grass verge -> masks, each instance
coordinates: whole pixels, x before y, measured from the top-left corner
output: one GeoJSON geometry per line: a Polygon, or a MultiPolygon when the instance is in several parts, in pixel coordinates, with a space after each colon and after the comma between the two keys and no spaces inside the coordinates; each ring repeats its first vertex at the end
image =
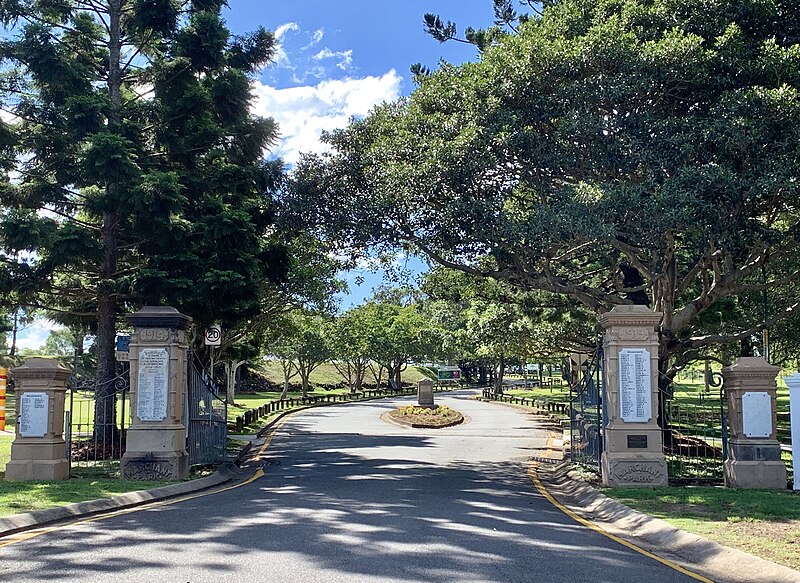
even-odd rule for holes
{"type": "Polygon", "coordinates": [[[800,570],[800,547],[797,543],[800,539],[800,497],[788,490],[741,490],[718,487],[670,487],[651,489],[610,488],[601,490],[607,495],[632,508],[664,520],[676,527],[791,568],[800,570]]]}
{"type": "Polygon", "coordinates": [[[0,517],[58,506],[78,502],[111,497],[115,495],[167,485],[167,482],[132,481],[113,478],[73,478],[68,480],[53,482],[7,482],[0,479],[0,517]]]}

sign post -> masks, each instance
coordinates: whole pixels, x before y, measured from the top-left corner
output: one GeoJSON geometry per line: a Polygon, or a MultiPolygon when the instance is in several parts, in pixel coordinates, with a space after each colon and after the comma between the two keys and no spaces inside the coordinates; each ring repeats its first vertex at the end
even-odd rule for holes
{"type": "Polygon", "coordinates": [[[214,361],[215,347],[221,346],[222,331],[221,326],[215,324],[208,327],[205,332],[205,345],[210,347],[210,354],[211,358],[210,365],[210,374],[213,380],[214,372],[214,361]]]}
{"type": "Polygon", "coordinates": [[[0,366],[0,431],[5,430],[6,422],[6,409],[7,387],[7,369],[0,366]]]}

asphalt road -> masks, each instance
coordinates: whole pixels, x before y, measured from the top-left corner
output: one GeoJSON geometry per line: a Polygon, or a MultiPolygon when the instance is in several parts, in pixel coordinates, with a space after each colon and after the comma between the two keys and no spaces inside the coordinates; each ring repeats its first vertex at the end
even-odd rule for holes
{"type": "Polygon", "coordinates": [[[261,461],[266,475],[248,485],[215,494],[66,527],[0,549],[0,579],[9,581],[210,582],[441,582],[688,583],[695,580],[576,523],[538,493],[525,472],[532,453],[546,445],[547,435],[529,415],[511,408],[470,400],[465,394],[437,395],[437,402],[452,406],[470,417],[466,424],[441,430],[412,430],[381,421],[380,414],[411,400],[406,398],[315,409],[293,416],[279,429],[261,461]]]}

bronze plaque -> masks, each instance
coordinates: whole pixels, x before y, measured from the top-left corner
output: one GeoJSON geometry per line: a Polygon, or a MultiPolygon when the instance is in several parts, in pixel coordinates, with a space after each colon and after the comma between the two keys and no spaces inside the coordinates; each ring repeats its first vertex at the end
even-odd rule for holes
{"type": "Polygon", "coordinates": [[[647,435],[627,435],[627,447],[630,449],[645,449],[648,447],[647,442],[647,435]]]}

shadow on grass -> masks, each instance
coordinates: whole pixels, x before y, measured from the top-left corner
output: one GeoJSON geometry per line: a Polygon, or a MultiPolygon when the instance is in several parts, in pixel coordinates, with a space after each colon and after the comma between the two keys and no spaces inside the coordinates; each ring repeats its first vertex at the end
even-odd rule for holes
{"type": "Polygon", "coordinates": [[[695,518],[700,521],[761,520],[776,522],[784,522],[792,520],[800,520],[800,497],[789,490],[748,490],[719,487],[684,487],[647,489],[614,488],[604,489],[603,493],[633,508],[660,518],[695,518]]]}

